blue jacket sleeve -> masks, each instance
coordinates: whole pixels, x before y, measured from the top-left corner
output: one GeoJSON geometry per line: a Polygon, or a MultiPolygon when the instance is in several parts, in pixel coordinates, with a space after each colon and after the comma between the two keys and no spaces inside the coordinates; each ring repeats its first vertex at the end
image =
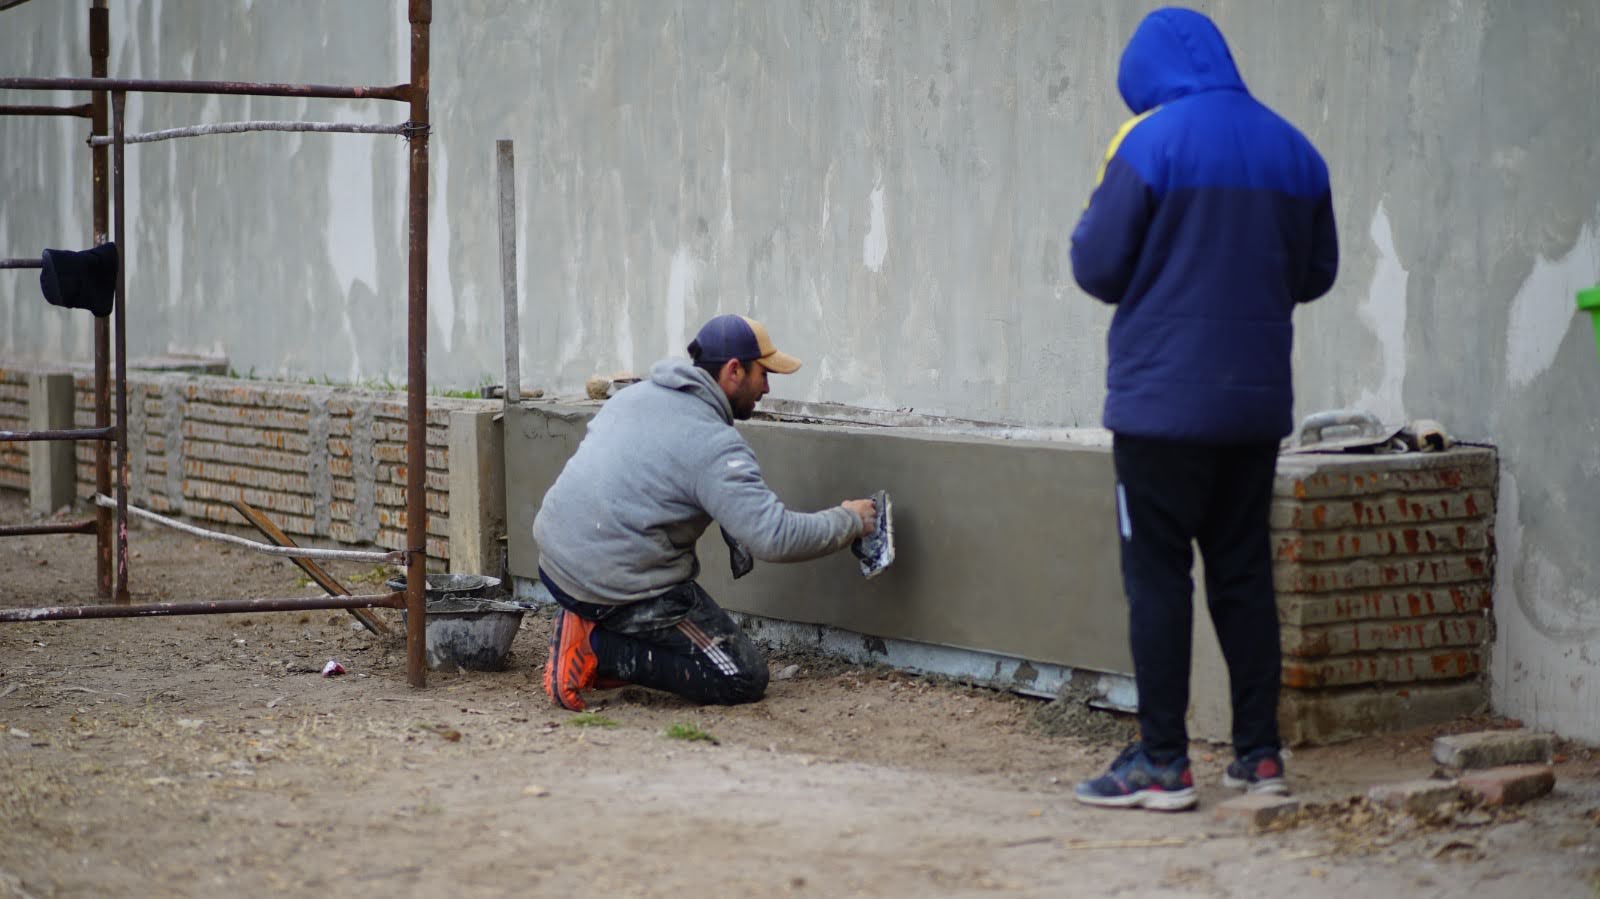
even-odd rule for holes
{"type": "Polygon", "coordinates": [[[1132,166],[1114,155],[1108,162],[1101,180],[1072,235],[1071,260],[1075,280],[1087,293],[1107,303],[1119,303],[1128,287],[1141,252],[1152,211],[1152,192],[1132,166]]]}
{"type": "Polygon", "coordinates": [[[1323,194],[1314,214],[1311,254],[1310,260],[1300,295],[1295,298],[1297,302],[1309,302],[1326,294],[1334,284],[1338,268],[1339,254],[1334,215],[1330,192],[1323,194]]]}

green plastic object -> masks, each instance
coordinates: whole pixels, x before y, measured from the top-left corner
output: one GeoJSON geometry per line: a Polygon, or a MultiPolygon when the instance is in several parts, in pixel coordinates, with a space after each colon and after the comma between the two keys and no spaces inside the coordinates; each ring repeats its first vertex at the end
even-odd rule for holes
{"type": "Polygon", "coordinates": [[[1600,354],[1600,284],[1590,288],[1578,291],[1576,298],[1577,308],[1581,311],[1586,311],[1590,313],[1593,326],[1595,331],[1597,354],[1600,354]]]}

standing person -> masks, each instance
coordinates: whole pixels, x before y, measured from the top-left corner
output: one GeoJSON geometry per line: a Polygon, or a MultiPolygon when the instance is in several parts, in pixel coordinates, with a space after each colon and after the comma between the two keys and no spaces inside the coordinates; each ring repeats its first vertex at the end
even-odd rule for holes
{"type": "Polygon", "coordinates": [[[1198,542],[1204,563],[1209,610],[1230,675],[1235,759],[1227,768],[1223,783],[1257,792],[1286,793],[1277,722],[1281,661],[1269,542],[1269,509],[1279,441],[1292,430],[1291,318],[1295,305],[1324,295],[1334,283],[1338,255],[1327,167],[1306,137],[1248,93],[1221,33],[1208,17],[1191,10],[1167,7],[1144,17],[1121,57],[1117,88],[1135,116],[1112,139],[1096,189],[1071,238],[1074,277],[1087,293],[1117,307],[1110,330],[1105,426],[1112,431],[1123,581],[1128,599],[1141,740],[1120,754],[1103,776],[1076,785],[1075,798],[1091,805],[1181,810],[1196,804],[1185,730],[1191,656],[1193,540],[1198,542]]]}
{"type": "Polygon", "coordinates": [[[765,658],[729,615],[694,581],[700,570],[694,544],[714,519],[735,552],[735,540],[757,559],[782,562],[809,560],[841,549],[874,530],[877,516],[871,499],[847,500],[828,510],[807,514],[786,509],[764,481],[754,454],[733,422],[748,419],[769,388],[768,373],[792,374],[801,361],[776,349],[761,323],[728,313],[708,320],[688,348],[692,360],[667,359],[655,364],[648,380],[617,393],[590,422],[585,438],[545,496],[534,521],[533,535],[540,549],[539,576],[559,604],[544,674],[544,691],[566,710],[583,710],[582,690],[632,683],[671,692],[701,703],[733,704],[760,700],[769,681],[765,658]]]}

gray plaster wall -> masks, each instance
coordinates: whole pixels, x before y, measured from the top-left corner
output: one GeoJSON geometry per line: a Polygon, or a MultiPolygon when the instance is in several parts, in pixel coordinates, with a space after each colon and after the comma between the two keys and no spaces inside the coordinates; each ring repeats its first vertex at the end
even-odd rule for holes
{"type": "MultiPolygon", "coordinates": [[[[588,373],[636,369],[681,347],[700,319],[723,308],[754,313],[808,366],[777,385],[778,395],[1042,426],[1087,426],[1098,422],[1108,313],[1074,288],[1065,252],[1106,140],[1126,114],[1113,89],[1116,56],[1148,2],[969,0],[577,3],[464,0],[435,4],[430,369],[434,383],[469,387],[502,371],[493,160],[496,137],[517,141],[523,369],[529,384],[574,393],[588,373]]],[[[1502,460],[1494,695],[1501,711],[1570,735],[1599,739],[1600,566],[1589,546],[1600,512],[1600,428],[1594,410],[1600,374],[1587,324],[1573,316],[1573,290],[1600,280],[1599,7],[1587,0],[1284,4],[1267,0],[1209,2],[1253,91],[1305,130],[1329,158],[1345,258],[1335,292],[1299,316],[1299,411],[1360,404],[1390,418],[1433,416],[1464,437],[1498,443],[1502,460]]],[[[349,380],[403,379],[404,156],[398,139],[384,137],[252,135],[129,148],[131,351],[225,351],[239,371],[349,380]]],[[[111,2],[114,75],[392,84],[406,78],[403,2],[243,3],[223,11],[199,0],[111,2]]],[[[0,256],[89,241],[88,164],[76,122],[0,118],[0,256]]],[[[0,14],[0,70],[7,74],[83,74],[85,4],[33,2],[0,14]]],[[[134,96],[129,115],[136,130],[224,119],[286,117],[398,122],[398,104],[134,96]]],[[[88,358],[89,326],[39,302],[29,273],[0,273],[0,355],[88,358]]],[[[50,95],[4,93],[5,102],[40,102],[50,95]]]]}
{"type": "MultiPolygon", "coordinates": [[[[696,547],[702,585],[726,608],[782,620],[825,625],[865,635],[882,655],[886,638],[974,650],[1067,667],[1131,674],[1127,616],[1118,572],[1112,459],[1108,449],[1060,440],[998,440],[920,427],[894,428],[753,422],[739,426],[761,463],[762,474],[788,507],[809,512],[885,488],[894,500],[895,563],[868,581],[848,550],[802,564],[757,563],[750,575],[732,579],[727,550],[716,528],[709,528],[696,547]]],[[[567,405],[533,401],[505,411],[506,482],[528,488],[507,505],[509,572],[520,577],[537,578],[538,548],[530,533],[538,502],[581,440],[597,404],[567,405]]]]}

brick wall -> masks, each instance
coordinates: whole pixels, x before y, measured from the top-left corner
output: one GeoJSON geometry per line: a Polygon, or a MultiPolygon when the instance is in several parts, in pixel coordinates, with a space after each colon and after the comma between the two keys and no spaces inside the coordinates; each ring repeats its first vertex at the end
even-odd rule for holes
{"type": "Polygon", "coordinates": [[[1487,704],[1484,674],[1492,634],[1493,532],[1497,459],[1491,448],[1463,447],[1442,454],[1285,456],[1281,461],[1272,514],[1275,573],[1284,656],[1284,726],[1292,741],[1321,741],[1446,718],[1487,704]]]}
{"type": "MultiPolygon", "coordinates": [[[[227,503],[238,496],[263,511],[287,532],[306,543],[405,548],[406,409],[404,393],[165,373],[130,372],[128,376],[129,502],[162,514],[240,525],[244,523],[227,503]]],[[[432,560],[449,558],[449,415],[453,410],[498,407],[498,402],[429,397],[426,460],[427,552],[432,560]]],[[[0,367],[0,429],[27,430],[27,369],[0,367]]],[[[29,489],[27,444],[0,444],[0,488],[29,489]]],[[[92,371],[76,371],[77,427],[94,426],[92,371]]],[[[75,447],[80,496],[91,496],[94,488],[94,444],[82,441],[75,447]]]]}
{"type": "MultiPolygon", "coordinates": [[[[0,369],[0,431],[13,430],[17,431],[28,430],[28,390],[25,373],[0,369]]],[[[19,442],[0,442],[0,489],[29,490],[29,459],[28,444],[19,442]]]]}

